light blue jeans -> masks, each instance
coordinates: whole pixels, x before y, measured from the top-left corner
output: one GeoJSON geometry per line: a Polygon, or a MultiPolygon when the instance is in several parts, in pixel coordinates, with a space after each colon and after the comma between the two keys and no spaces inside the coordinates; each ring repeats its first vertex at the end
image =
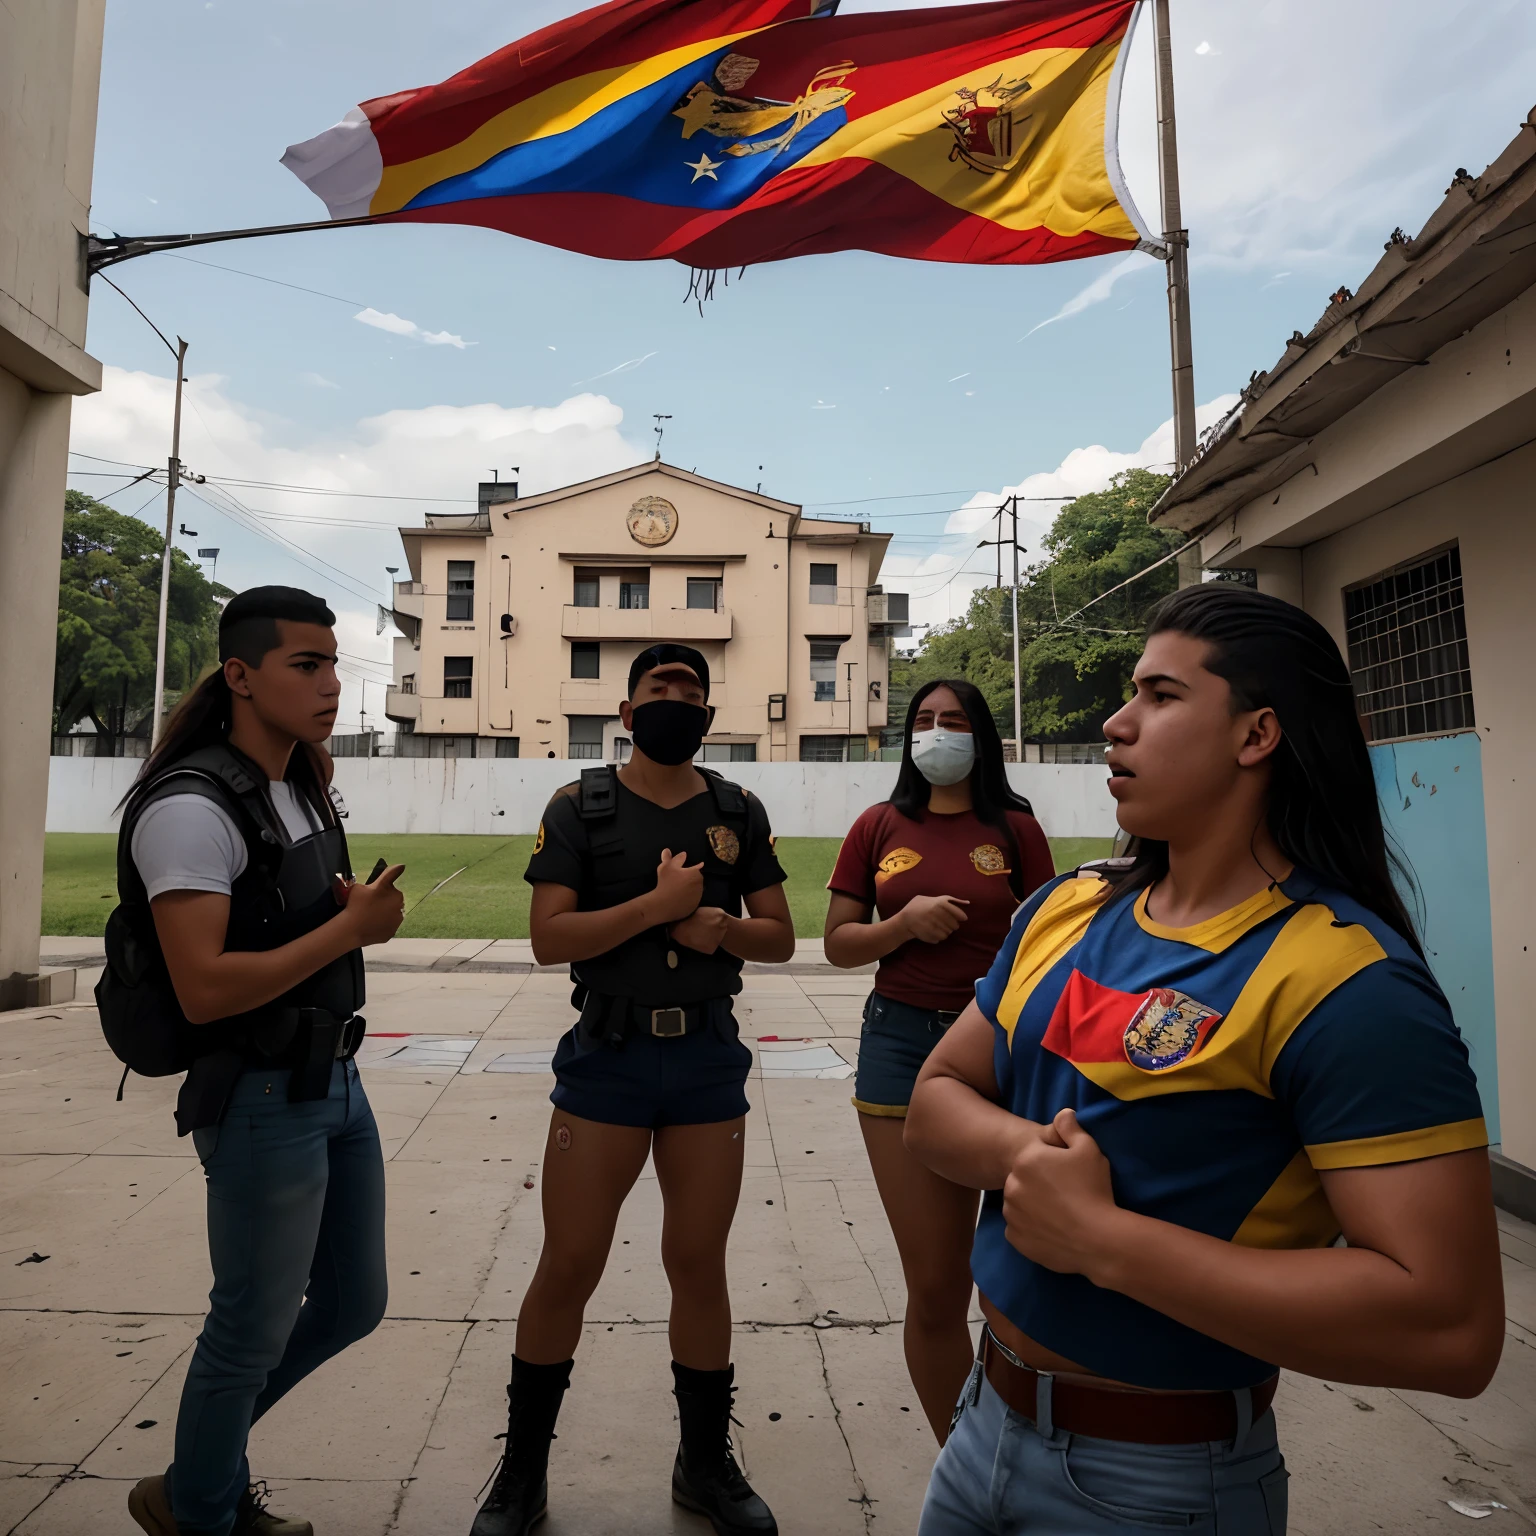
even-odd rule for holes
{"type": "Polygon", "coordinates": [[[1186,1531],[1211,1536],[1285,1536],[1287,1514],[1287,1473],[1277,1445],[1273,1412],[1268,1412],[1235,1441],[1165,1446],[1135,1444],[1080,1436],[1056,1429],[1050,1421],[1049,1377],[1041,1377],[1039,1424],[1008,1409],[976,1366],[965,1387],[956,1422],[932,1472],[917,1536],[1122,1536],[1135,1531],[1186,1531]]]}
{"type": "Polygon", "coordinates": [[[316,1367],[377,1327],[386,1305],[384,1171],[378,1130],[354,1063],[335,1065],[328,1099],[290,1104],[287,1071],[247,1072],[239,1079],[222,1124],[192,1133],[207,1178],[209,1247],[214,1279],[209,1310],[184,1383],[168,1477],[173,1514],[183,1536],[226,1536],[250,1477],[245,1448],[251,1424],[316,1367]]]}

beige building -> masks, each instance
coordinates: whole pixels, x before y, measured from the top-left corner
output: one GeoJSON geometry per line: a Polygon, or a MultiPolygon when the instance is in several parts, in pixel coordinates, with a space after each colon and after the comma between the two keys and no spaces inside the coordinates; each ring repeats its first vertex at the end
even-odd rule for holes
{"type": "Polygon", "coordinates": [[[886,720],[890,637],[905,632],[906,597],[882,592],[878,576],[890,535],[870,532],[867,524],[804,517],[800,507],[657,462],[523,499],[514,484],[481,484],[478,514],[428,515],[426,527],[400,529],[411,579],[395,584],[395,678],[385,711],[399,726],[401,755],[490,756],[622,761],[629,747],[618,717],[632,659],[650,644],[670,640],[695,646],[708,660],[717,715],[702,752],[703,761],[858,761],[874,755],[886,720]]]}
{"type": "Polygon", "coordinates": [[[84,352],[88,295],[82,250],[90,201],[105,0],[28,0],[0,7],[0,655],[5,659],[7,707],[0,735],[0,1009],[54,999],[38,965],[45,812],[47,797],[60,549],[72,398],[100,388],[101,365],[84,352]]]}
{"type": "Polygon", "coordinates": [[[1199,535],[1205,567],[1252,571],[1259,587],[1304,607],[1330,629],[1348,658],[1389,825],[1416,873],[1426,950],[1470,1048],[1493,1135],[1503,1143],[1495,1174],[1501,1203],[1536,1219],[1536,811],[1536,681],[1536,514],[1536,128],[1529,119],[1509,148],[1478,177],[1461,171],[1424,228],[1411,239],[1398,229],[1357,294],[1342,288],[1309,334],[1296,333],[1275,365],[1254,376],[1241,401],[1154,510],[1153,521],[1199,535]]]}

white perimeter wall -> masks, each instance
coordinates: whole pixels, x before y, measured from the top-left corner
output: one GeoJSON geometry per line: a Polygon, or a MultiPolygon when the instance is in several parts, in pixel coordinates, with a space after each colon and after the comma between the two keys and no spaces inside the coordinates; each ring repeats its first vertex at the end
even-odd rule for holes
{"type": "MultiPolygon", "coordinates": [[[[577,777],[585,763],[543,759],[380,759],[338,759],[334,780],[348,807],[350,831],[375,833],[532,834],[552,793],[577,777]]],[[[719,768],[763,799],[777,835],[841,837],[860,811],[890,795],[899,765],[876,762],[863,764],[729,763],[719,768]]],[[[1117,829],[1103,766],[1023,764],[1009,766],[1010,781],[1031,803],[1048,837],[1112,837],[1117,829]]],[[[109,832],[117,829],[114,809],[142,765],[134,759],[51,758],[46,829],[51,832],[109,832]]]]}

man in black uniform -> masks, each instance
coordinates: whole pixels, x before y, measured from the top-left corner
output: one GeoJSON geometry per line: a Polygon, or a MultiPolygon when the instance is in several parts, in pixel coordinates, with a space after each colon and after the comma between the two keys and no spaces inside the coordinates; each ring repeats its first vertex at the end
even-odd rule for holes
{"type": "Polygon", "coordinates": [[[740,1043],[731,1006],[744,960],[784,961],[794,953],[794,933],[765,811],[756,798],[691,762],[712,720],[707,661],[691,647],[663,643],[635,658],[621,718],[635,745],[628,764],[590,769],[549,802],[526,877],[533,886],[530,935],[540,964],[571,962],[579,1021],[557,1048],[542,1196],[545,1238],[538,1268],[518,1314],[505,1454],[471,1536],[522,1536],[545,1511],[548,1450],[588,1300],[601,1278],[621,1205],[651,1154],[664,1203],[662,1255],[672,1294],[669,1334],[682,1437],[671,1480],[674,1500],[707,1516],[720,1536],[775,1536],[777,1525],[734,1461],[729,1436],[733,1375],[725,1254],[742,1176],[749,1050],[740,1043]]]}

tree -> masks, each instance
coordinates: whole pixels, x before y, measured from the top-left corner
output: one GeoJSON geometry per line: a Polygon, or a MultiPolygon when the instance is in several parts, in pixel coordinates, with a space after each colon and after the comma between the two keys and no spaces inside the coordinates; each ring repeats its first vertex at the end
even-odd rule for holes
{"type": "MultiPolygon", "coordinates": [[[[77,491],[68,491],[64,519],[54,689],[54,732],[64,734],[82,719],[90,719],[97,733],[99,755],[122,755],[122,738],[145,730],[152,710],[163,538],[156,530],[77,491]]],[[[173,547],[167,635],[166,687],[168,699],[192,686],[217,659],[218,597],[234,595],[226,588],[209,583],[184,553],[173,547]]]]}
{"type": "MultiPolygon", "coordinates": [[[[1021,653],[1022,730],[1026,740],[1097,740],[1103,723],[1126,699],[1149,608],[1177,585],[1177,567],[1172,561],[1074,617],[1075,612],[1177,548],[1184,535],[1149,525],[1146,515],[1170,480],[1143,468],[1116,474],[1107,490],[1082,496],[1064,506],[1043,544],[1047,558],[1022,572],[1018,594],[1021,653]]],[[[931,631],[913,663],[913,684],[938,676],[966,676],[982,690],[1003,734],[1012,735],[1013,684],[1010,588],[977,590],[964,617],[931,631]]]]}

